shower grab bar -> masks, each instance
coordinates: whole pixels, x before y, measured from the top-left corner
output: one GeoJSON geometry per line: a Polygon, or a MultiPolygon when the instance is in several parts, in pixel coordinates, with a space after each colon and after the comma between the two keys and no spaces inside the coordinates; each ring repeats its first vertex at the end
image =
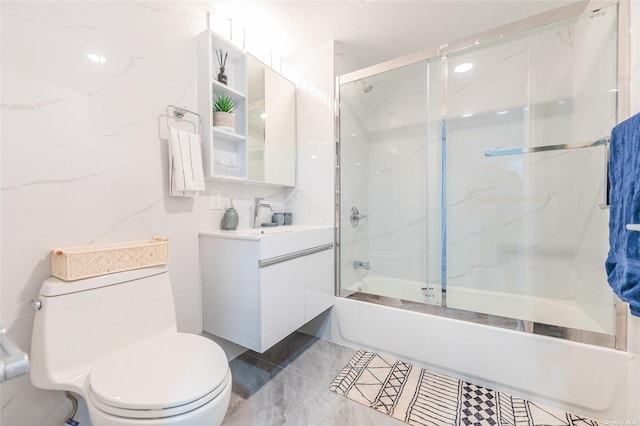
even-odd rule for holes
{"type": "Polygon", "coordinates": [[[484,155],[487,157],[496,157],[500,156],[524,154],[559,150],[576,149],[587,148],[604,145],[608,145],[610,141],[610,137],[604,137],[594,142],[585,144],[563,144],[533,147],[494,151],[485,151],[484,155]]]}

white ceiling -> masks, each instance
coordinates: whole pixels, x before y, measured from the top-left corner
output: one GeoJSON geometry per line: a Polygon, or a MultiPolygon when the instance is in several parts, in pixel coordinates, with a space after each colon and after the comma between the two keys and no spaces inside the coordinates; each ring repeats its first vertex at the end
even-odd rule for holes
{"type": "Polygon", "coordinates": [[[321,45],[332,40],[340,42],[355,70],[456,40],[568,4],[573,0],[423,0],[416,1],[392,0],[385,1],[371,0],[316,1],[306,0],[212,0],[214,7],[237,22],[243,21],[247,27],[260,26],[265,38],[273,38],[274,51],[284,58],[302,50],[321,45]]]}

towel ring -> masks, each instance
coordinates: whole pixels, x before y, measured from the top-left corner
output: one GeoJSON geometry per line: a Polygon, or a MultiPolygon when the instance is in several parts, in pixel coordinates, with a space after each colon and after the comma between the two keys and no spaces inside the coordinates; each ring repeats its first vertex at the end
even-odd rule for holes
{"type": "Polygon", "coordinates": [[[181,107],[169,104],[167,107],[167,128],[172,128],[169,124],[169,119],[172,115],[176,119],[180,121],[184,118],[186,114],[192,114],[196,116],[198,120],[197,124],[190,122],[194,127],[194,131],[197,133],[200,133],[199,130],[202,126],[202,120],[200,114],[199,114],[184,107],[181,107]]]}

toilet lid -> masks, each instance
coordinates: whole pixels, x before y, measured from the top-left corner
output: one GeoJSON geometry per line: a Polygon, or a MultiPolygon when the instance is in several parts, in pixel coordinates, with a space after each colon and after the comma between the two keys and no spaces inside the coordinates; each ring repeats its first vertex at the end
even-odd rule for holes
{"type": "Polygon", "coordinates": [[[134,417],[146,417],[159,409],[172,415],[194,409],[216,397],[229,382],[229,371],[227,358],[222,349],[214,342],[201,336],[183,333],[167,333],[146,340],[108,355],[96,361],[92,367],[89,380],[92,399],[100,409],[116,414],[130,410],[139,411],[141,415],[130,415],[134,417]],[[185,408],[176,410],[179,406],[185,408]]]}

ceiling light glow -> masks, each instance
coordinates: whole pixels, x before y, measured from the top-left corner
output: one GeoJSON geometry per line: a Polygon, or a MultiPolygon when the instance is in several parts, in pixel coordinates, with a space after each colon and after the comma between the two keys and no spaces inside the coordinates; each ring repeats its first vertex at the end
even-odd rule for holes
{"type": "Polygon", "coordinates": [[[472,69],[474,64],[466,62],[468,63],[464,63],[457,65],[454,69],[454,71],[457,73],[463,73],[468,71],[472,69]]]}
{"type": "Polygon", "coordinates": [[[106,62],[106,58],[104,56],[94,53],[89,53],[88,55],[87,53],[87,58],[92,61],[99,64],[103,64],[106,62]]]}

